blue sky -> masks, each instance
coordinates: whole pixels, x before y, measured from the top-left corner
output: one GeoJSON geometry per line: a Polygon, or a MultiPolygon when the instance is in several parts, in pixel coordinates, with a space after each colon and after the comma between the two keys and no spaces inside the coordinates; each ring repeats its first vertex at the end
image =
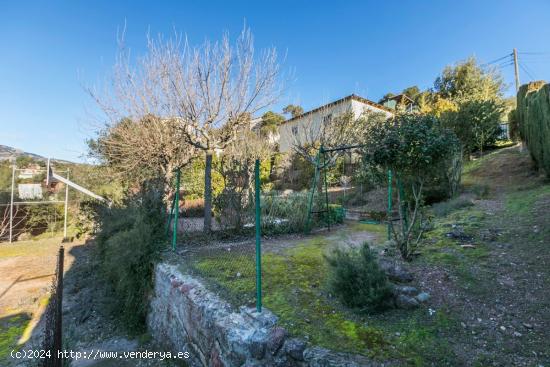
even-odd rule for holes
{"type": "MultiPolygon", "coordinates": [[[[377,101],[387,91],[397,92],[413,84],[427,89],[444,66],[474,54],[482,63],[507,55],[516,46],[520,52],[540,52],[544,54],[520,54],[520,60],[531,76],[520,68],[522,83],[532,78],[550,80],[550,0],[516,1],[299,1],[97,1],[0,1],[0,143],[46,156],[81,161],[86,150],[85,139],[93,136],[90,113],[95,108],[81,85],[95,85],[107,74],[115,59],[117,30],[127,23],[126,43],[135,55],[144,51],[146,32],[171,34],[174,29],[187,34],[192,43],[201,43],[205,38],[218,39],[224,30],[236,36],[245,21],[255,35],[256,47],[274,46],[287,57],[283,67],[294,70],[294,80],[287,88],[287,94],[274,109],[279,110],[288,103],[297,103],[307,109],[352,93],[377,101]]],[[[505,66],[503,73],[508,84],[513,82],[512,66],[505,66]]]]}

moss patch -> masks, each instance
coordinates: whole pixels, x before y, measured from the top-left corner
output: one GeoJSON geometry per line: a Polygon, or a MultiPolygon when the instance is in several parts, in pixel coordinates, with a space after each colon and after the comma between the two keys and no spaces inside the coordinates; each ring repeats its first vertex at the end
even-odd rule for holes
{"type": "Polygon", "coordinates": [[[24,313],[0,318],[0,361],[10,359],[10,352],[14,349],[18,349],[17,342],[23,334],[26,327],[31,319],[31,315],[24,313]]]}
{"type": "Polygon", "coordinates": [[[477,238],[479,231],[485,220],[485,214],[483,211],[471,207],[455,211],[442,218],[438,218],[434,221],[432,230],[426,233],[426,239],[423,246],[420,249],[422,253],[421,260],[433,265],[443,265],[454,274],[465,288],[474,289],[475,291],[483,292],[485,287],[481,283],[476,275],[475,270],[472,266],[474,264],[482,264],[489,255],[489,251],[485,244],[477,238]],[[464,234],[471,237],[476,248],[462,248],[460,240],[448,237],[447,234],[453,230],[453,226],[460,227],[464,234]]]}
{"type": "MultiPolygon", "coordinates": [[[[266,253],[262,256],[263,284],[263,305],[278,315],[280,324],[295,336],[305,338],[314,344],[334,350],[366,355],[372,358],[410,360],[412,355],[414,360],[420,363],[437,359],[431,351],[439,352],[445,348],[439,334],[446,326],[434,317],[428,316],[425,309],[412,312],[400,310],[394,310],[384,314],[360,316],[343,307],[329,292],[326,286],[328,266],[323,256],[345,236],[340,232],[336,232],[329,236],[320,235],[308,239],[278,253],[266,253]],[[395,335],[396,331],[402,332],[400,338],[395,335]]],[[[194,265],[206,281],[232,293],[226,299],[234,300],[236,305],[245,303],[254,304],[255,284],[254,259],[253,255],[241,254],[237,256],[225,254],[200,260],[194,265]]],[[[375,225],[358,223],[345,228],[346,232],[367,231],[385,235],[387,228],[383,225],[375,225]]],[[[441,355],[453,355],[449,352],[441,355]]]]}

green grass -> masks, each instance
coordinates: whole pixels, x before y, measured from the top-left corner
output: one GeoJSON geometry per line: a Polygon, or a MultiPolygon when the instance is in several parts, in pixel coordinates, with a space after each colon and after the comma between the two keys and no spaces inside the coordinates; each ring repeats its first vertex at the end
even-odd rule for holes
{"type": "Polygon", "coordinates": [[[482,264],[489,255],[489,250],[476,236],[485,219],[485,213],[472,207],[468,207],[452,212],[444,217],[435,219],[433,225],[433,229],[425,234],[426,239],[420,249],[422,255],[419,261],[424,261],[433,265],[443,265],[453,273],[458,279],[459,283],[466,288],[481,292],[485,291],[485,288],[478,279],[472,268],[472,264],[482,264]],[[473,237],[473,241],[476,247],[465,249],[460,246],[461,242],[453,238],[449,238],[445,235],[453,230],[453,225],[460,226],[465,234],[473,237]]]}
{"type": "Polygon", "coordinates": [[[507,195],[505,203],[506,208],[509,214],[513,216],[530,216],[532,212],[533,205],[540,199],[544,196],[550,195],[550,185],[545,185],[537,188],[511,193],[507,195]]]}
{"type": "MultiPolygon", "coordinates": [[[[320,235],[307,239],[293,247],[285,249],[282,253],[264,253],[262,258],[263,280],[263,305],[278,316],[280,325],[286,328],[291,335],[308,339],[312,344],[335,350],[361,354],[380,359],[389,358],[403,359],[409,364],[422,365],[425,361],[440,360],[432,351],[439,353],[444,350],[441,356],[452,355],[439,336],[441,332],[448,329],[448,321],[443,322],[443,314],[433,317],[428,316],[426,308],[415,311],[392,310],[387,314],[360,316],[343,307],[335,298],[331,297],[326,284],[328,269],[324,256],[337,242],[343,239],[345,233],[341,229],[328,236],[320,235]],[[394,335],[397,331],[401,332],[399,338],[394,335]]],[[[223,253],[225,254],[201,259],[194,264],[195,269],[208,281],[232,294],[227,298],[234,300],[236,305],[242,305],[244,300],[252,305],[254,301],[255,283],[254,260],[253,255],[223,253]]],[[[355,224],[345,228],[346,233],[368,230],[375,233],[385,235],[386,229],[385,225],[355,224]]]]}
{"type": "Polygon", "coordinates": [[[14,349],[18,350],[17,342],[22,335],[30,320],[31,320],[31,316],[25,312],[11,316],[0,318],[0,361],[10,359],[10,352],[14,349]]]}

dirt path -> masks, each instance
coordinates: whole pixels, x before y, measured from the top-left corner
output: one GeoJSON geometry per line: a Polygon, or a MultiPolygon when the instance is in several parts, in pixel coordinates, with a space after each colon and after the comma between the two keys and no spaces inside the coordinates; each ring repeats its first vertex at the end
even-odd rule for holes
{"type": "MultiPolygon", "coordinates": [[[[62,241],[61,237],[12,243],[0,243],[0,365],[5,366],[16,365],[18,361],[9,358],[9,353],[12,349],[23,346],[30,347],[38,346],[41,341],[40,321],[47,305],[53,277],[56,267],[58,251],[62,241]]],[[[70,250],[79,243],[65,243],[66,253],[64,265],[67,272],[74,262],[74,257],[70,255],[70,250]]]]}
{"type": "Polygon", "coordinates": [[[462,331],[450,337],[460,365],[499,366],[550,366],[550,295],[548,288],[550,277],[550,186],[537,174],[532,171],[529,156],[518,153],[517,148],[509,148],[495,153],[484,160],[478,168],[471,171],[466,178],[478,185],[487,185],[490,197],[474,201],[474,207],[464,213],[464,218],[472,218],[471,213],[480,213],[482,219],[478,222],[465,223],[475,229],[472,233],[477,253],[466,261],[430,279],[425,278],[425,282],[431,285],[437,298],[445,300],[446,307],[458,315],[462,331]]]}
{"type": "MultiPolygon", "coordinates": [[[[51,285],[52,277],[55,271],[57,253],[62,241],[59,237],[40,241],[25,241],[12,244],[4,243],[0,244],[0,316],[16,312],[26,312],[33,313],[38,306],[39,299],[47,295],[51,285]]],[[[70,254],[66,257],[65,268],[69,269],[74,259],[70,254]]],[[[67,252],[78,243],[64,244],[67,252]]]]}

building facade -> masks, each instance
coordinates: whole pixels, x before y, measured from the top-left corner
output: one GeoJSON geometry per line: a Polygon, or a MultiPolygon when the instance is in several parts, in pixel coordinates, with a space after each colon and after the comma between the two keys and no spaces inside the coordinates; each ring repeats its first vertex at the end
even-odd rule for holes
{"type": "Polygon", "coordinates": [[[308,134],[314,136],[320,131],[322,124],[338,116],[351,112],[356,119],[365,113],[384,113],[388,118],[393,116],[392,110],[362,97],[355,95],[351,95],[306,112],[299,116],[290,119],[284,122],[279,126],[277,140],[280,153],[286,153],[292,151],[295,142],[308,140],[308,134]]]}

